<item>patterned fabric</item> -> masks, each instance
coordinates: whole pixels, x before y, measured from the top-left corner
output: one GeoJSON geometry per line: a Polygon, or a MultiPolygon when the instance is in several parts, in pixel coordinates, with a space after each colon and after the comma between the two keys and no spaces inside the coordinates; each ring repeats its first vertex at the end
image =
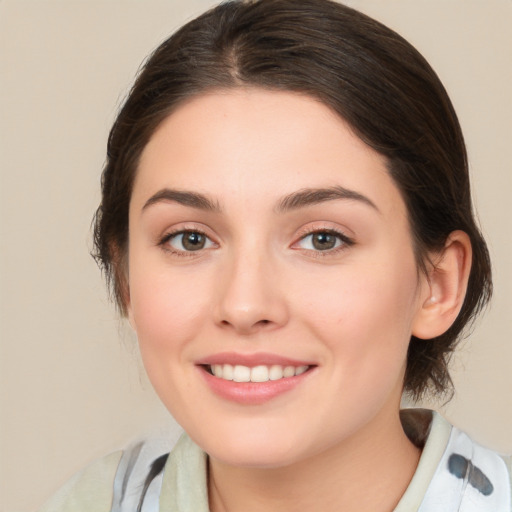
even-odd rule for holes
{"type": "Polygon", "coordinates": [[[473,441],[463,432],[453,427],[447,446],[418,512],[508,512],[512,511],[509,473],[504,459],[490,450],[483,448],[473,441]]]}
{"type": "Polygon", "coordinates": [[[168,455],[166,443],[162,440],[152,440],[137,443],[125,450],[119,464],[114,483],[113,503],[111,512],[158,512],[163,476],[163,463],[155,473],[154,468],[160,466],[159,462],[165,463],[168,455]]]}
{"type": "MultiPolygon", "coordinates": [[[[404,429],[411,440],[419,446],[425,446],[416,474],[395,511],[420,512],[512,512],[510,473],[510,459],[506,459],[474,442],[464,433],[448,424],[437,414],[427,410],[407,410],[400,413],[404,429]]],[[[140,443],[125,451],[119,464],[114,484],[114,494],[112,512],[160,512],[160,507],[167,512],[196,512],[208,510],[206,483],[206,455],[184,434],[168,457],[165,445],[160,442],[140,443]]]]}

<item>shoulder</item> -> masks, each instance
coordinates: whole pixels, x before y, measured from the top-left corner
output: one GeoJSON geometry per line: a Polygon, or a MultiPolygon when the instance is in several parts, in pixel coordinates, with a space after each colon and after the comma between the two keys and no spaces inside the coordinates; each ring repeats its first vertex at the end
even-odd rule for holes
{"type": "Polygon", "coordinates": [[[469,437],[466,433],[451,425],[439,415],[430,411],[410,411],[407,415],[412,415],[406,429],[411,428],[425,440],[419,465],[410,486],[410,494],[422,504],[404,510],[417,510],[421,512],[503,512],[512,512],[511,487],[511,464],[510,457],[505,457],[480,445],[469,437]],[[421,421],[429,417],[431,421],[421,421]]]}
{"type": "Polygon", "coordinates": [[[113,493],[113,483],[118,466],[123,454],[123,451],[118,451],[94,462],[73,477],[41,508],[39,512],[84,512],[93,510],[96,512],[109,512],[111,509],[113,493]]]}
{"type": "Polygon", "coordinates": [[[447,446],[436,473],[437,479],[433,481],[433,485],[440,484],[444,478],[450,481],[454,496],[459,496],[460,502],[460,510],[471,512],[511,512],[510,459],[482,446],[473,440],[464,432],[453,426],[447,446]]]}
{"type": "MultiPolygon", "coordinates": [[[[115,452],[92,463],[73,477],[38,511],[41,512],[120,512],[136,510],[139,499],[146,480],[155,471],[155,461],[160,461],[159,472],[162,468],[173,443],[170,439],[155,438],[134,443],[123,450],[115,452]]],[[[160,493],[153,484],[150,494],[160,493]]]]}

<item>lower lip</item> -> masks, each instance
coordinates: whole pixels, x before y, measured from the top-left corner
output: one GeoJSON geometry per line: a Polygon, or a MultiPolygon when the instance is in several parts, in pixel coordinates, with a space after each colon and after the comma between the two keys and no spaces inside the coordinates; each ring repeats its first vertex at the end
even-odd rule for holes
{"type": "Polygon", "coordinates": [[[312,370],[311,368],[301,375],[270,381],[258,383],[248,382],[238,382],[226,380],[215,376],[210,373],[201,365],[199,368],[207,384],[214,393],[223,398],[236,403],[247,405],[261,405],[293,389],[306,379],[308,378],[312,370]]]}

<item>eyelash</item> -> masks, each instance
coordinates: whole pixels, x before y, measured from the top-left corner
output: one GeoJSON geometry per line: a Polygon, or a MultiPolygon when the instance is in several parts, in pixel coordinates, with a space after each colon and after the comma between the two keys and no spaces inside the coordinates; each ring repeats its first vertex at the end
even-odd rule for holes
{"type": "Polygon", "coordinates": [[[320,228],[316,229],[307,230],[301,234],[299,240],[293,244],[296,245],[304,240],[317,234],[325,234],[335,236],[340,243],[338,246],[331,249],[321,250],[296,248],[296,250],[303,250],[308,252],[312,257],[326,257],[333,256],[355,244],[354,240],[347,236],[342,232],[332,228],[320,228]]]}
{"type": "MultiPolygon", "coordinates": [[[[305,230],[300,236],[297,242],[293,244],[294,246],[310,237],[319,234],[324,234],[331,235],[337,238],[337,243],[339,240],[339,245],[332,248],[323,250],[317,249],[306,249],[298,247],[296,250],[300,250],[307,251],[312,257],[326,257],[335,255],[351,246],[355,244],[354,240],[348,237],[340,231],[330,228],[319,228],[317,229],[305,230]]],[[[179,250],[172,247],[169,242],[176,237],[187,234],[197,234],[203,236],[211,245],[216,245],[205,232],[196,228],[185,229],[172,231],[164,235],[158,243],[164,250],[180,257],[192,257],[201,252],[206,248],[201,248],[196,251],[179,250]]]]}
{"type": "Polygon", "coordinates": [[[166,233],[161,239],[158,243],[165,251],[171,253],[176,256],[181,257],[192,257],[198,255],[194,253],[200,253],[205,249],[203,248],[199,249],[196,251],[179,250],[172,247],[169,242],[180,235],[191,234],[197,234],[202,236],[213,245],[216,244],[211,239],[205,232],[200,229],[194,228],[186,229],[188,228],[177,229],[177,230],[166,233]]]}

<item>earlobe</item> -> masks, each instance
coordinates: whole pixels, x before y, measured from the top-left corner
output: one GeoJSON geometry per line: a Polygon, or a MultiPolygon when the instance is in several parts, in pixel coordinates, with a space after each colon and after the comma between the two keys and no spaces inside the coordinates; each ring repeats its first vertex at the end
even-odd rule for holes
{"type": "Polygon", "coordinates": [[[471,267],[472,254],[471,243],[468,235],[462,231],[454,231],[448,237],[442,251],[431,256],[432,266],[420,298],[420,306],[412,324],[412,333],[416,338],[429,339],[439,336],[448,330],[457,317],[464,301],[471,267]]]}

